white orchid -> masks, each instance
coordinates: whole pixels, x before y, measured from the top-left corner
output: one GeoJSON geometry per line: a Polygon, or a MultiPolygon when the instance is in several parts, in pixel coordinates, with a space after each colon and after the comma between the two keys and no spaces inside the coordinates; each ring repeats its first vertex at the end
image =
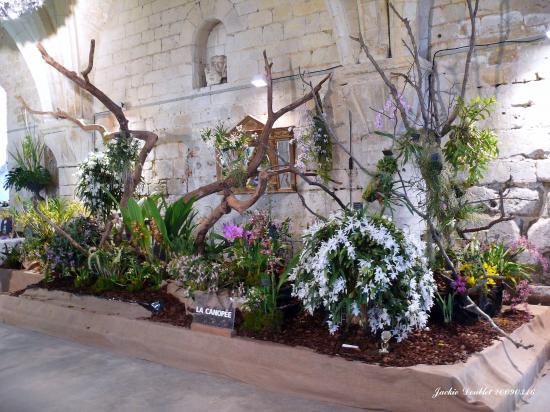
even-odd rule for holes
{"type": "Polygon", "coordinates": [[[423,255],[423,244],[408,237],[395,227],[388,219],[368,217],[359,212],[347,213],[341,211],[331,215],[325,222],[318,222],[304,232],[305,246],[300,255],[298,264],[291,273],[290,279],[294,281],[293,294],[303,302],[305,308],[311,313],[322,306],[329,312],[328,326],[332,334],[336,332],[343,316],[343,307],[348,307],[348,315],[367,316],[372,333],[389,328],[398,341],[402,339],[414,329],[424,328],[428,319],[428,312],[432,305],[435,286],[432,274],[423,255]],[[361,307],[366,307],[367,313],[361,313],[361,307]]]}

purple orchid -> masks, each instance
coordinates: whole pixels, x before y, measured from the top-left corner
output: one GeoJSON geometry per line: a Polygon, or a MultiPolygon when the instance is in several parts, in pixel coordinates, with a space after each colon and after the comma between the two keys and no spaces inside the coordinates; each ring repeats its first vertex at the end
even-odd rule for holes
{"type": "Polygon", "coordinates": [[[466,291],[466,282],[464,278],[464,277],[459,275],[456,279],[451,282],[451,286],[456,292],[460,294],[464,294],[466,291]]]}
{"type": "Polygon", "coordinates": [[[242,238],[244,234],[244,232],[243,228],[237,225],[233,224],[225,224],[223,228],[224,235],[227,240],[232,241],[233,241],[238,238],[242,238]]]}

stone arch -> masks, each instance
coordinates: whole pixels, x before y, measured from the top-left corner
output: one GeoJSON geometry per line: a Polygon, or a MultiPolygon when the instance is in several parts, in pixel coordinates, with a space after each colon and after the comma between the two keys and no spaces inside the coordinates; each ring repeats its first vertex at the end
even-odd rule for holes
{"type": "MultiPolygon", "coordinates": [[[[205,87],[207,83],[205,75],[205,68],[210,62],[210,58],[222,52],[220,48],[223,48],[223,55],[227,56],[225,48],[226,42],[225,40],[226,34],[226,30],[222,21],[215,19],[209,19],[203,23],[201,27],[197,30],[193,60],[194,73],[193,74],[193,88],[205,87]],[[221,34],[224,39],[217,39],[221,34]]],[[[222,83],[228,82],[226,76],[222,83]]],[[[225,61],[229,64],[227,60],[225,61]]]]}
{"type": "Polygon", "coordinates": [[[87,60],[89,41],[96,36],[107,19],[113,0],[96,0],[92,2],[83,2],[75,0],[46,0],[43,6],[35,12],[27,14],[15,20],[8,20],[3,22],[2,26],[11,37],[21,53],[34,82],[39,100],[39,107],[43,110],[51,110],[58,107],[83,115],[86,110],[82,108],[82,100],[77,90],[73,87],[68,87],[67,81],[59,74],[44,63],[36,47],[37,43],[42,43],[55,58],[59,62],[68,67],[80,71],[87,60]]]}
{"type": "Polygon", "coordinates": [[[204,84],[204,79],[203,62],[205,59],[208,40],[208,35],[217,25],[222,24],[227,37],[226,50],[226,55],[231,62],[231,52],[234,48],[233,39],[234,34],[245,29],[232,3],[228,0],[203,0],[199,3],[194,4],[187,14],[187,18],[182,29],[182,33],[189,33],[187,37],[188,43],[183,45],[189,55],[185,58],[190,59],[192,66],[192,87],[196,89],[200,87],[204,84]]]}

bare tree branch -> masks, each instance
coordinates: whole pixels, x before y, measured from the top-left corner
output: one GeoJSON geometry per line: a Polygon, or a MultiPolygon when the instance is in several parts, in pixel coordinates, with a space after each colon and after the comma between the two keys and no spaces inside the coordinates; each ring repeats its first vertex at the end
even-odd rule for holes
{"type": "Polygon", "coordinates": [[[416,90],[425,127],[427,128],[429,125],[429,120],[425,98],[424,94],[423,83],[423,78],[422,67],[420,63],[419,52],[413,32],[410,23],[408,19],[401,16],[392,3],[390,3],[391,9],[405,26],[411,43],[411,48],[409,48],[414,60],[416,68],[417,74],[417,85],[413,88],[416,90]]]}
{"type": "Polygon", "coordinates": [[[93,38],[90,43],[89,58],[88,65],[86,69],[81,72],[81,73],[85,80],[89,83],[89,80],[88,76],[91,71],[93,67],[94,59],[95,45],[95,41],[93,38]]]}
{"type": "Polygon", "coordinates": [[[48,115],[53,117],[57,119],[63,119],[68,120],[75,124],[84,131],[89,132],[97,131],[101,134],[103,138],[108,138],[113,135],[103,126],[99,124],[87,124],[80,120],[70,115],[66,112],[58,109],[55,111],[42,111],[36,110],[31,108],[21,96],[16,96],[16,98],[26,110],[30,113],[37,115],[48,115]]]}
{"type": "Polygon", "coordinates": [[[320,220],[324,221],[328,220],[323,216],[322,216],[309,207],[305,200],[304,196],[297,190],[296,193],[305,209],[307,210],[316,217],[320,220]]]}
{"type": "Polygon", "coordinates": [[[114,114],[120,126],[121,131],[126,132],[128,131],[128,121],[123,112],[122,108],[118,105],[104,93],[86,79],[81,77],[75,72],[68,69],[51,57],[42,45],[43,44],[38,44],[37,48],[41,54],[44,61],[63,75],[72,81],[81,88],[85,90],[100,101],[108,110],[114,114]]]}
{"type": "MultiPolygon", "coordinates": [[[[133,172],[128,174],[124,184],[124,189],[120,203],[120,207],[126,207],[129,199],[134,193],[136,187],[141,180],[143,166],[149,154],[157,142],[158,137],[155,133],[147,131],[130,131],[128,125],[128,121],[121,107],[89,81],[89,74],[93,67],[95,48],[95,40],[91,39],[90,45],[88,65],[86,69],[82,71],[82,78],[75,72],[68,69],[51,57],[40,43],[37,47],[45,62],[67,78],[99,100],[115,117],[119,123],[120,131],[116,133],[109,133],[102,125],[87,125],[64,112],[58,110],[57,112],[47,112],[31,111],[36,114],[45,114],[69,120],[76,124],[84,130],[89,131],[99,131],[103,137],[113,137],[130,139],[133,138],[139,139],[145,142],[141,150],[135,163],[133,172]]],[[[106,241],[112,229],[112,225],[108,221],[102,239],[102,244],[106,241]]],[[[22,104],[30,110],[27,104],[21,99],[22,104]]]]}
{"type": "Polygon", "coordinates": [[[407,130],[411,129],[407,113],[401,101],[397,88],[386,75],[385,73],[371,53],[368,47],[364,41],[362,34],[359,31],[359,36],[357,37],[350,36],[351,39],[358,42],[361,48],[365,53],[367,57],[374,67],[390,91],[395,104],[399,111],[401,115],[402,119],[404,125],[407,130]]]}
{"type": "MultiPolygon", "coordinates": [[[[472,4],[472,0],[466,0],[470,19],[471,31],[469,43],[469,48],[467,54],[464,71],[460,95],[460,99],[464,99],[468,81],[469,79],[469,73],[472,56],[475,48],[476,28],[476,20],[479,4],[479,0],[475,0],[474,6],[472,4]]],[[[450,130],[452,125],[458,114],[458,106],[455,105],[441,131],[441,136],[445,136],[450,130]]]]}
{"type": "Polygon", "coordinates": [[[211,227],[224,215],[230,213],[231,209],[227,202],[227,195],[225,195],[220,203],[211,213],[205,220],[200,223],[197,229],[195,240],[195,244],[197,245],[197,249],[198,253],[204,253],[206,236],[211,227]]]}
{"type": "Polygon", "coordinates": [[[502,222],[513,220],[515,218],[512,216],[506,216],[504,205],[504,192],[507,188],[508,184],[504,188],[499,189],[499,208],[500,216],[483,226],[470,228],[462,229],[457,228],[457,232],[462,239],[467,239],[465,235],[467,233],[474,233],[488,230],[495,225],[502,222]]]}
{"type": "MultiPolygon", "coordinates": [[[[458,278],[459,274],[454,263],[452,261],[448,255],[442,242],[438,232],[431,218],[428,214],[424,213],[417,208],[406,194],[396,193],[397,196],[401,198],[403,202],[407,204],[409,208],[413,211],[427,223],[431,234],[441,253],[447,265],[451,270],[454,278],[451,278],[443,273],[440,274],[449,281],[451,281],[458,278]]],[[[495,324],[488,314],[486,314],[467,294],[466,296],[467,305],[464,308],[477,314],[488,320],[492,327],[496,329],[499,334],[509,340],[518,348],[528,349],[534,345],[526,345],[514,339],[495,324]]],[[[403,187],[405,183],[401,180],[403,187]]]]}
{"type": "MultiPolygon", "coordinates": [[[[329,79],[330,75],[325,76],[321,81],[314,86],[310,92],[276,111],[273,110],[273,90],[272,65],[269,61],[265,50],[263,53],[267,84],[267,107],[268,117],[257,141],[247,166],[247,178],[258,176],[260,181],[254,194],[245,200],[237,200],[229,189],[236,184],[230,176],[222,180],[219,180],[198,188],[183,197],[187,200],[193,198],[197,200],[218,192],[224,192],[224,196],[221,202],[199,226],[195,240],[199,251],[203,253],[205,240],[208,231],[223,215],[228,213],[233,209],[242,212],[253,205],[265,192],[267,185],[267,179],[264,183],[265,175],[258,171],[259,168],[267,153],[271,132],[276,121],[287,112],[291,111],[315,97],[315,94],[319,92],[323,84],[329,79]]],[[[280,170],[267,172],[267,176],[274,174],[283,173],[282,169],[280,170]]]]}

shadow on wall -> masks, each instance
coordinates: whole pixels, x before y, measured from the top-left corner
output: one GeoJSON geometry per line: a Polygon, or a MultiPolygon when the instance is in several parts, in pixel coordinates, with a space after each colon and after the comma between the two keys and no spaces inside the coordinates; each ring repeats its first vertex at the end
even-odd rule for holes
{"type": "Polygon", "coordinates": [[[76,6],[77,0],[46,0],[42,6],[34,12],[25,14],[17,19],[9,21],[4,24],[8,25],[13,24],[12,28],[16,30],[8,30],[12,36],[16,37],[18,43],[23,44],[29,42],[39,42],[49,37],[57,32],[59,28],[65,26],[67,18],[71,16],[76,6]]]}

